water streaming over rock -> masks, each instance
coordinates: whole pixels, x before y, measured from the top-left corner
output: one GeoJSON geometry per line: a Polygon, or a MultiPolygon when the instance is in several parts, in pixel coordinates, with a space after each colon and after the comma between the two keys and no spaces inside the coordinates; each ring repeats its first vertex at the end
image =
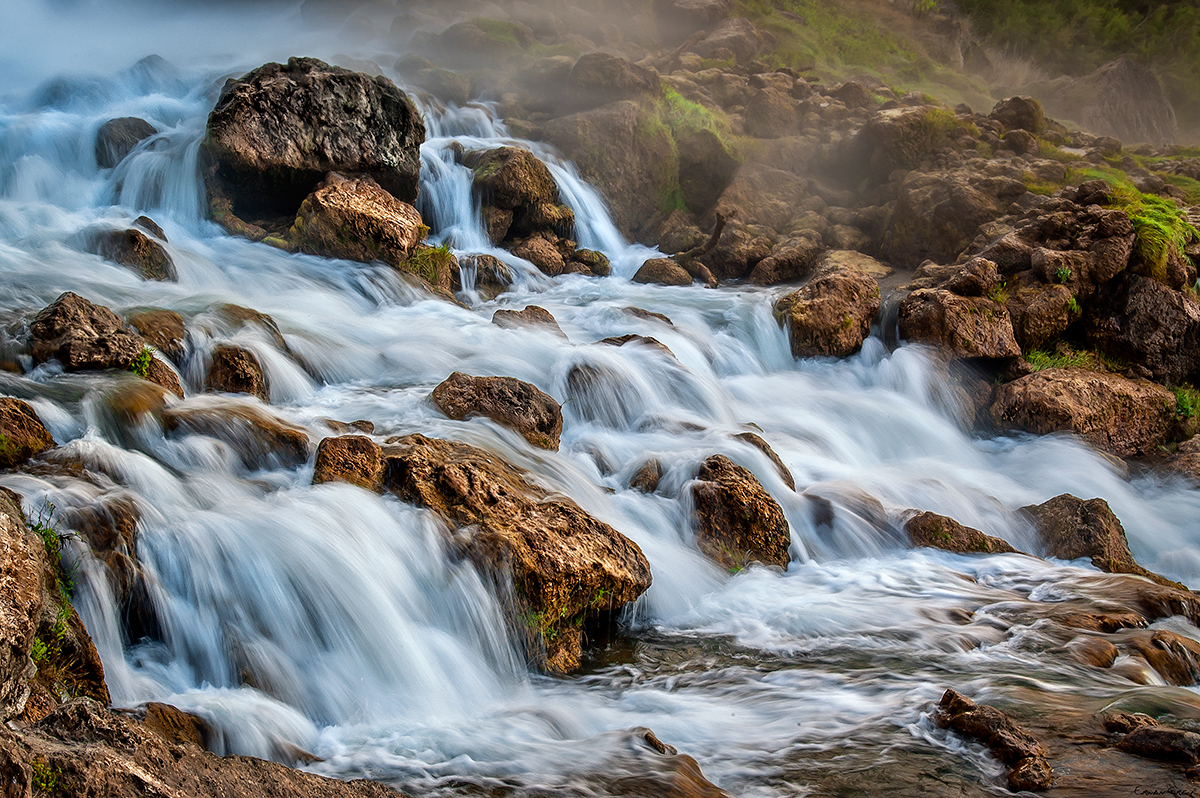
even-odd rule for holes
{"type": "MultiPolygon", "coordinates": [[[[1065,492],[1106,498],[1124,523],[1135,555],[1145,566],[1191,583],[1200,582],[1200,496],[1183,484],[1149,475],[1130,478],[1072,438],[974,437],[942,365],[922,347],[889,348],[876,336],[852,359],[795,361],[771,309],[778,290],[643,287],[628,280],[651,250],[622,241],[596,192],[547,146],[512,139],[487,104],[458,108],[427,102],[421,207],[433,235],[460,253],[489,253],[515,266],[515,285],[496,300],[462,307],[421,295],[388,268],[295,255],[226,235],[205,219],[195,153],[221,77],[259,62],[156,59],[30,87],[7,85],[0,115],[0,316],[8,325],[7,352],[22,320],[67,289],[121,312],[144,306],[172,308],[188,318],[192,354],[181,370],[190,395],[199,389],[211,346],[230,340],[257,353],[268,375],[273,411],[318,438],[332,433],[325,419],[370,419],[378,438],[417,432],[491,448],[639,543],[653,567],[654,585],[623,619],[622,632],[580,677],[554,679],[532,675],[506,634],[501,609],[474,568],[449,554],[439,522],[424,511],[344,485],[311,486],[312,467],[248,463],[216,438],[116,424],[107,408],[116,378],[67,375],[45,365],[20,376],[0,371],[0,392],[30,399],[68,457],[84,464],[101,490],[129,495],[140,509],[140,552],[161,634],[129,641],[98,566],[73,546],[82,576],[76,602],[98,645],[117,706],[161,699],[195,712],[215,725],[217,749],[294,761],[297,747],[322,758],[312,769],[344,778],[365,775],[429,793],[469,783],[490,789],[593,791],[595,774],[621,768],[625,729],[643,725],[699,760],[710,779],[742,795],[803,795],[807,785],[891,761],[903,785],[953,744],[923,716],[947,685],[1023,684],[1033,689],[1113,696],[1130,687],[1117,676],[1038,657],[1038,629],[1008,636],[985,624],[964,625],[957,612],[1067,597],[1086,569],[1019,556],[963,557],[906,547],[898,526],[906,509],[938,511],[1032,551],[1036,543],[1015,509],[1065,492]],[[612,278],[550,278],[487,242],[466,168],[456,165],[450,142],[469,148],[515,143],[545,158],[577,220],[579,246],[602,250],[615,264],[612,278]],[[697,553],[685,490],[701,460],[718,451],[752,470],[781,505],[792,528],[792,563],[785,573],[756,567],[728,574],[697,553]],[[547,453],[487,420],[450,421],[428,402],[429,390],[454,370],[525,379],[565,403],[561,452],[547,453]],[[81,249],[80,234],[94,227],[125,227],[144,212],[164,227],[180,281],[153,283],[81,249]],[[160,130],[114,170],[98,169],[91,146],[100,123],[127,114],[143,117],[160,130]],[[491,324],[493,311],[536,303],[553,312],[567,337],[491,324]],[[256,309],[277,321],[287,352],[260,327],[222,328],[211,310],[224,302],[256,309]],[[732,436],[751,429],[769,441],[796,478],[800,492],[789,490],[764,454],[732,436]],[[656,493],[631,491],[628,479],[651,457],[666,469],[656,493]],[[594,342],[630,332],[654,337],[670,348],[600,345],[594,342]],[[832,502],[833,521],[816,522],[813,496],[832,502]],[[887,513],[887,529],[865,517],[872,498],[887,513]],[[582,365],[604,376],[586,385],[570,377],[582,365]],[[626,313],[631,306],[667,315],[672,324],[626,313]]],[[[97,490],[66,472],[0,476],[35,508],[51,502],[63,510],[93,500],[97,490]]]]}

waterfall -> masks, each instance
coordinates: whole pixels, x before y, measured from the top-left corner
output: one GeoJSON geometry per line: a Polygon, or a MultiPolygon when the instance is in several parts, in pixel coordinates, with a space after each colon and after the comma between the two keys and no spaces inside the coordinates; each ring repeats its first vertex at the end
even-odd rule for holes
{"type": "MultiPolygon", "coordinates": [[[[448,552],[444,524],[427,511],[347,485],[312,485],[312,465],[248,464],[213,436],[115,428],[106,410],[112,380],[37,368],[21,376],[0,371],[0,392],[30,400],[85,480],[70,471],[0,475],[32,507],[74,508],[119,490],[130,496],[140,512],[139,558],[161,628],[155,636],[128,641],[101,568],[78,549],[81,584],[75,601],[100,650],[116,705],[166,700],[211,722],[219,750],[295,761],[297,748],[321,758],[309,768],[338,777],[370,776],[431,795],[459,784],[580,793],[621,751],[620,731],[642,725],[697,759],[714,782],[756,796],[792,794],[849,755],[863,769],[926,744],[922,714],[952,676],[984,686],[1015,678],[1072,690],[1115,691],[1111,677],[1061,663],[1050,668],[1027,648],[957,623],[954,612],[1037,596],[1082,577],[1088,566],[1016,556],[965,557],[907,547],[896,525],[908,509],[937,511],[1031,551],[1036,544],[1018,508],[1065,492],[1108,499],[1142,565],[1175,578],[1200,583],[1200,496],[1180,481],[1153,475],[1126,477],[1106,459],[1069,436],[979,438],[934,351],[872,339],[853,358],[795,361],[771,308],[784,289],[644,286],[628,279],[653,250],[623,241],[599,193],[547,144],[513,139],[489,104],[427,105],[420,206],[434,243],[504,259],[518,275],[510,292],[462,307],[414,291],[389,268],[297,255],[229,236],[206,220],[195,155],[220,80],[246,61],[212,54],[9,91],[0,101],[0,316],[18,323],[68,289],[120,313],[143,307],[172,308],[188,319],[192,358],[179,366],[194,404],[208,348],[230,340],[257,352],[272,384],[272,412],[318,439],[330,433],[328,419],[373,421],[377,439],[417,432],[489,448],[637,542],[651,563],[655,584],[622,619],[621,638],[572,679],[531,675],[484,577],[448,552]],[[453,148],[527,147],[547,163],[577,221],[576,240],[612,259],[613,276],[550,278],[487,240],[470,180],[453,148]],[[694,543],[687,488],[700,462],[716,452],[748,468],[781,505],[793,535],[789,569],[727,572],[701,556],[694,543]],[[427,400],[431,389],[454,370],[527,380],[565,404],[561,451],[546,453],[486,419],[450,421],[427,400]],[[97,226],[122,227],[148,213],[167,233],[179,282],[152,283],[81,249],[78,236],[97,226]],[[100,123],[133,114],[160,130],[114,169],[98,169],[91,146],[100,123]],[[288,347],[254,329],[225,330],[211,316],[221,302],[252,308],[274,318],[288,347]],[[495,326],[494,310],[533,304],[549,309],[567,336],[495,326]],[[733,436],[752,429],[767,440],[797,480],[799,492],[789,489],[764,453],[733,436]],[[666,471],[657,493],[630,490],[629,479],[652,456],[666,471]],[[653,337],[669,348],[596,343],[628,332],[653,337]],[[570,379],[582,365],[604,376],[587,386],[570,379]],[[666,315],[672,323],[627,313],[631,307],[666,315]],[[882,530],[863,507],[875,507],[888,519],[882,530]]],[[[258,400],[233,397],[221,401],[254,412],[258,400]]]]}

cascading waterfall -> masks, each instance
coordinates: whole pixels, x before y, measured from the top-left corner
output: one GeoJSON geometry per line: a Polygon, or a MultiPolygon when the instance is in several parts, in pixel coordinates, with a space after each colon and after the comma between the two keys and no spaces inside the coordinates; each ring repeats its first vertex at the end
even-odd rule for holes
{"type": "MultiPolygon", "coordinates": [[[[0,318],[16,323],[69,289],[118,311],[157,305],[189,316],[192,354],[181,370],[190,391],[200,386],[207,349],[226,339],[255,350],[269,375],[273,410],[320,438],[329,419],[370,419],[380,437],[418,432],[489,447],[636,541],[651,561],[655,583],[624,620],[634,640],[569,680],[532,676],[504,631],[501,609],[474,568],[448,555],[439,522],[422,510],[345,485],[311,486],[311,466],[248,465],[212,437],[118,428],[104,410],[113,378],[65,375],[46,365],[21,376],[0,371],[0,392],[29,399],[69,455],[97,474],[89,484],[67,475],[0,475],[33,506],[78,507],[106,491],[130,495],[141,512],[139,554],[162,631],[155,639],[127,640],[99,566],[73,546],[81,577],[76,603],[99,647],[116,704],[166,700],[211,721],[221,750],[290,760],[298,747],[322,758],[311,769],[340,777],[368,776],[432,794],[460,783],[587,791],[590,778],[619,759],[621,730],[643,725],[699,760],[711,780],[748,796],[793,794],[828,770],[897,760],[948,742],[921,715],[950,680],[985,687],[1003,678],[1104,695],[1122,690],[1118,677],[1038,659],[1031,638],[1001,639],[953,620],[954,610],[1067,593],[1083,568],[1017,556],[964,557],[907,547],[862,517],[867,496],[897,520],[907,508],[937,511],[1029,549],[1035,544],[1015,508],[1063,493],[1105,497],[1124,523],[1136,558],[1149,568],[1194,584],[1200,581],[1200,496],[1182,483],[1148,474],[1127,479],[1109,462],[1068,437],[975,438],[934,354],[916,345],[890,349],[877,337],[846,361],[795,361],[770,310],[778,290],[638,286],[627,279],[651,251],[622,241],[596,192],[544,145],[513,140],[487,106],[427,107],[421,209],[436,241],[462,254],[489,253],[515,266],[513,290],[467,309],[418,294],[387,268],[290,254],[225,235],[203,217],[195,154],[221,70],[185,70],[154,59],[107,78],[59,82],[0,104],[0,318]],[[466,169],[455,162],[451,146],[526,146],[547,161],[577,221],[580,246],[602,250],[615,264],[612,278],[550,278],[486,240],[466,169]],[[787,572],[757,568],[730,575],[700,556],[692,540],[685,488],[700,461],[718,451],[751,469],[780,503],[794,532],[787,572]],[[561,451],[547,454],[486,419],[451,422],[428,403],[430,389],[453,371],[518,377],[565,401],[561,451]],[[76,237],[92,226],[124,226],[144,212],[165,228],[179,283],[148,282],[79,248],[76,237]],[[90,145],[105,119],[141,115],[161,130],[114,170],[97,169],[90,145]],[[490,324],[495,309],[536,303],[551,311],[569,338],[490,324]],[[253,308],[276,319],[289,351],[254,328],[224,329],[207,311],[222,302],[253,308]],[[801,492],[790,491],[763,454],[731,435],[753,427],[768,440],[795,476],[801,492]],[[627,480],[651,456],[666,468],[658,493],[631,491],[627,480]],[[593,341],[627,332],[653,336],[670,348],[596,346],[593,341]],[[586,364],[605,376],[597,386],[572,384],[571,369],[586,364]],[[812,496],[826,498],[837,511],[831,524],[814,522],[812,496]],[[625,313],[631,306],[667,315],[671,325],[625,313]]],[[[253,409],[256,399],[221,400],[253,409]]]]}

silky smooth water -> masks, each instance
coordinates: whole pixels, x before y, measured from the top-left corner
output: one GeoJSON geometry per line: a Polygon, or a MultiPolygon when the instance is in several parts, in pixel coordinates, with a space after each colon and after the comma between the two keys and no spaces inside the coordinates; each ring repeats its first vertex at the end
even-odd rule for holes
{"type": "MultiPolygon", "coordinates": [[[[212,722],[217,750],[293,760],[296,746],[322,758],[310,769],[339,777],[371,776],[423,793],[463,786],[594,794],[597,773],[619,771],[626,729],[643,725],[698,760],[712,781],[744,795],[803,795],[830,774],[928,756],[971,762],[972,779],[987,780],[995,766],[933,728],[924,715],[947,685],[982,693],[1016,681],[1039,691],[1116,695],[1133,683],[1041,653],[1038,626],[987,621],[993,608],[1056,601],[1087,590],[1088,567],[1015,556],[966,557],[906,548],[900,527],[908,510],[935,510],[1038,554],[1017,508],[1066,492],[1106,498],[1123,522],[1136,558],[1149,568],[1193,584],[1200,582],[1200,495],[1180,481],[1149,475],[1132,479],[1070,436],[980,438],[970,431],[942,363],[922,346],[888,347],[875,336],[851,359],[795,361],[770,309],[781,289],[643,286],[628,279],[652,250],[622,241],[597,193],[546,145],[513,140],[487,104],[454,109],[427,98],[421,208],[437,241],[462,254],[489,252],[513,265],[513,290],[485,303],[466,285],[467,309],[418,293],[385,267],[294,255],[229,236],[205,219],[195,153],[222,78],[291,53],[333,57],[348,45],[346,29],[320,37],[283,6],[182,10],[211,40],[186,36],[143,7],[85,3],[58,8],[29,4],[11,38],[0,118],[0,308],[9,352],[32,314],[68,289],[120,312],[147,306],[172,308],[189,318],[190,359],[179,367],[193,407],[212,346],[226,340],[254,350],[268,371],[273,411],[319,438],[330,433],[323,419],[371,419],[378,438],[416,432],[491,448],[637,542],[651,563],[655,584],[622,618],[623,638],[580,676],[558,679],[532,675],[506,632],[499,606],[474,568],[447,555],[442,524],[423,510],[346,485],[311,486],[312,467],[251,469],[224,444],[202,435],[166,437],[153,425],[122,429],[103,400],[118,377],[65,375],[52,365],[0,377],[0,391],[30,400],[67,453],[86,462],[100,483],[8,473],[0,482],[23,494],[29,509],[80,506],[110,493],[131,496],[141,511],[139,553],[163,627],[162,640],[126,641],[101,569],[77,543],[70,552],[82,573],[76,603],[101,652],[115,705],[167,700],[212,722]],[[613,260],[612,278],[548,277],[486,241],[467,172],[448,150],[453,141],[469,147],[525,145],[547,161],[578,221],[577,240],[613,260]],[[719,451],[752,470],[781,505],[792,529],[792,561],[785,573],[756,567],[730,575],[700,556],[692,538],[687,489],[700,461],[719,451]],[[429,391],[453,370],[525,379],[565,403],[561,451],[545,453],[489,420],[450,421],[432,407],[429,391]],[[80,249],[81,234],[96,227],[123,227],[144,212],[164,227],[180,281],[152,283],[80,249]],[[100,123],[126,114],[143,117],[162,130],[114,170],[97,169],[91,146],[100,123]],[[260,331],[223,329],[210,308],[228,301],[274,317],[291,354],[260,331]],[[496,308],[547,307],[568,337],[492,325],[496,308]],[[145,12],[146,21],[114,35],[103,58],[80,44],[87,24],[110,25],[112,9],[145,12]],[[800,492],[789,490],[764,455],[731,436],[749,429],[766,438],[794,474],[800,492]],[[631,491],[627,480],[652,456],[666,468],[658,493],[631,491]],[[628,332],[656,337],[676,355],[636,343],[617,348],[593,343],[628,332]],[[584,364],[606,375],[599,388],[572,391],[567,374],[584,364]],[[29,46],[32,22],[59,26],[63,42],[29,46]],[[239,32],[249,18],[279,33],[273,46],[239,32]],[[812,496],[833,502],[835,523],[815,525],[812,496]],[[880,503],[890,519],[884,532],[867,518],[863,496],[880,503]],[[629,306],[664,313],[674,325],[628,315],[629,306]]],[[[358,58],[373,59],[384,45],[366,40],[358,58]]]]}

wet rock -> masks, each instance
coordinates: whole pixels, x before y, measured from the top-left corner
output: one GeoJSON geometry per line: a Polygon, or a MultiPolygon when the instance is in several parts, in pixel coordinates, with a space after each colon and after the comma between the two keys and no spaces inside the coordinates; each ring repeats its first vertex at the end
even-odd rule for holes
{"type": "Polygon", "coordinates": [[[66,292],[35,316],[30,325],[32,352],[35,363],[56,359],[69,371],[111,368],[127,368],[142,351],[145,343],[139,336],[124,327],[123,322],[108,308],[94,304],[71,292],[66,292]]]}
{"type": "Polygon", "coordinates": [[[1129,733],[1116,746],[1122,750],[1142,757],[1171,762],[1179,762],[1190,765],[1200,763],[1200,735],[1193,732],[1156,725],[1145,725],[1129,733]]]}
{"type": "Polygon", "coordinates": [[[674,326],[670,318],[663,314],[645,310],[646,309],[635,307],[626,307],[621,310],[627,314],[640,319],[658,321],[670,327],[674,326]]]}
{"type": "Polygon", "coordinates": [[[644,493],[652,493],[656,491],[663,475],[663,469],[658,459],[650,459],[638,469],[630,480],[629,487],[644,493]]]}
{"type": "Polygon", "coordinates": [[[1128,713],[1119,712],[1103,715],[1103,724],[1106,730],[1112,733],[1127,734],[1139,728],[1159,725],[1157,720],[1147,715],[1140,713],[1128,713]]]}
{"type": "Polygon", "coordinates": [[[1046,131],[1046,119],[1044,111],[1041,105],[1036,99],[1026,96],[1016,96],[997,102],[988,118],[998,121],[1008,130],[1022,130],[1036,135],[1046,131]]]}
{"type": "Polygon", "coordinates": [[[1009,788],[1015,790],[1043,790],[1049,788],[1053,774],[1046,759],[1046,752],[1038,740],[1000,711],[988,705],[979,705],[949,688],[939,702],[936,718],[940,725],[984,744],[997,759],[1010,767],[1008,778],[1009,788]]]}
{"type": "Polygon", "coordinates": [[[1047,556],[1068,560],[1088,558],[1094,567],[1109,573],[1135,574],[1167,586],[1178,585],[1140,567],[1132,556],[1124,530],[1120,522],[1103,499],[1083,500],[1069,494],[1063,494],[1038,505],[1024,507],[1021,511],[1031,516],[1047,556]]]}
{"type": "Polygon", "coordinates": [[[676,798],[730,798],[729,794],[719,788],[705,778],[698,764],[692,757],[681,754],[675,748],[660,741],[652,731],[643,727],[636,727],[623,734],[628,744],[604,763],[599,781],[606,795],[634,798],[644,798],[648,796],[672,796],[676,798]]]}
{"type": "Polygon", "coordinates": [[[534,305],[530,305],[520,311],[503,309],[496,311],[493,315],[492,322],[498,326],[508,329],[525,328],[548,328],[562,338],[566,338],[553,315],[542,307],[534,305]]]}
{"type": "Polygon", "coordinates": [[[1002,539],[987,535],[978,530],[965,526],[950,518],[925,511],[909,519],[905,525],[905,530],[914,546],[937,548],[959,554],[976,553],[1017,553],[1016,549],[1002,539]]]}
{"type": "Polygon", "coordinates": [[[624,346],[631,343],[638,345],[651,347],[676,360],[674,353],[667,346],[657,339],[649,336],[644,336],[636,334],[628,334],[620,336],[615,336],[603,339],[596,343],[613,346],[624,346]]]}
{"type": "Polygon", "coordinates": [[[6,490],[0,490],[0,572],[6,576],[0,583],[0,719],[5,721],[23,713],[30,693],[29,681],[37,669],[29,657],[42,607],[40,543],[27,531],[18,496],[6,490]]]}
{"type": "Polygon", "coordinates": [[[13,795],[25,796],[44,781],[32,778],[33,766],[55,775],[55,792],[64,795],[89,795],[128,796],[150,793],[201,798],[248,798],[268,794],[282,798],[398,798],[399,793],[378,783],[364,780],[344,781],[314,775],[274,762],[243,756],[220,757],[191,744],[178,745],[163,738],[161,723],[151,717],[155,710],[147,709],[148,725],[110,711],[94,700],[79,697],[63,704],[34,727],[0,736],[0,762],[10,763],[6,776],[11,774],[13,795]]]}
{"type": "MultiPolygon", "coordinates": [[[[729,222],[715,246],[695,260],[710,269],[712,274],[722,279],[739,279],[749,276],[760,262],[769,256],[778,242],[774,232],[758,226],[748,226],[734,220],[729,222]]],[[[804,265],[802,249],[792,253],[799,257],[776,264],[781,270],[769,269],[758,273],[757,280],[763,283],[771,281],[787,279],[788,267],[803,272],[804,265]]]]}
{"type": "Polygon", "coordinates": [[[568,87],[573,100],[587,107],[594,107],[618,101],[635,99],[641,95],[657,96],[661,91],[661,84],[657,74],[620,57],[601,52],[591,52],[580,57],[571,70],[568,80],[568,87]]]}
{"type": "Polygon", "coordinates": [[[533,236],[513,247],[511,251],[516,256],[527,260],[548,276],[557,276],[563,273],[565,265],[565,260],[555,246],[540,236],[533,236]]]}
{"type": "Polygon", "coordinates": [[[774,246],[768,255],[756,264],[751,271],[748,280],[757,285],[772,285],[801,279],[809,275],[820,260],[826,248],[821,240],[813,235],[802,235],[791,237],[774,246]]]}
{"type": "Polygon", "coordinates": [[[314,469],[313,484],[321,484],[331,482],[345,482],[379,493],[383,483],[383,462],[381,446],[363,435],[345,435],[340,437],[326,438],[318,444],[314,469]]]}
{"type": "Polygon", "coordinates": [[[397,199],[368,177],[353,179],[331,172],[315,191],[303,200],[288,235],[299,251],[325,257],[367,262],[378,260],[402,268],[416,247],[423,239],[426,231],[420,215],[414,207],[397,199]]]}
{"type": "Polygon", "coordinates": [[[784,297],[776,303],[774,312],[788,330],[792,354],[797,358],[822,356],[845,357],[859,350],[880,308],[879,287],[875,280],[857,269],[845,267],[820,275],[802,288],[784,297]]]}
{"type": "Polygon", "coordinates": [[[288,351],[288,346],[274,318],[270,315],[254,309],[228,303],[224,303],[213,307],[212,312],[222,325],[225,331],[232,334],[244,328],[256,329],[267,337],[277,349],[284,352],[288,351]]]}
{"type": "Polygon", "coordinates": [[[1100,668],[1108,668],[1112,666],[1119,655],[1119,650],[1114,644],[1100,637],[1082,635],[1069,641],[1065,648],[1079,663],[1100,668]]]}
{"type": "Polygon", "coordinates": [[[163,426],[168,434],[197,434],[214,438],[228,445],[248,470],[267,468],[293,468],[307,461],[310,450],[309,438],[304,430],[279,417],[246,403],[221,399],[217,397],[196,397],[187,402],[165,410],[163,414],[163,426]]]}
{"type": "Polygon", "coordinates": [[[1073,432],[1100,449],[1125,457],[1151,452],[1168,440],[1175,422],[1176,402],[1174,394],[1162,386],[1143,380],[1131,380],[1115,375],[1072,368],[1043,370],[998,387],[989,412],[994,423],[1000,428],[1021,430],[1037,434],[1065,431],[1073,432]]]}
{"type": "Polygon", "coordinates": [[[229,393],[245,393],[256,397],[265,403],[269,403],[269,394],[264,372],[256,356],[251,352],[243,348],[225,344],[218,344],[212,351],[211,360],[205,382],[205,390],[229,393]]]}
{"type": "Polygon", "coordinates": [[[489,418],[497,423],[517,430],[534,446],[553,451],[557,450],[562,429],[562,416],[560,407],[554,399],[534,386],[510,377],[475,377],[459,372],[455,372],[434,389],[431,397],[436,406],[451,419],[460,420],[479,415],[489,418]]]}
{"type": "Polygon", "coordinates": [[[703,553],[726,569],[737,571],[753,561],[786,569],[789,562],[790,530],[781,508],[750,472],[722,455],[713,455],[701,465],[692,492],[695,515],[695,532],[697,544],[703,553]]]}
{"type": "Polygon", "coordinates": [[[687,286],[692,284],[693,276],[675,261],[667,258],[654,258],[645,261],[632,278],[633,282],[645,284],[654,284],[670,286],[687,286]]]}
{"type": "Polygon", "coordinates": [[[599,277],[609,276],[611,272],[611,265],[608,258],[602,253],[593,250],[581,249],[576,249],[571,257],[572,262],[583,264],[591,275],[599,277]]]}
{"type": "Polygon", "coordinates": [[[144,120],[136,117],[124,117],[107,120],[97,131],[94,148],[95,158],[98,166],[103,169],[113,168],[118,164],[142,141],[157,134],[158,130],[152,125],[144,120]]]}
{"type": "Polygon", "coordinates": [[[126,322],[132,327],[150,344],[176,363],[182,362],[185,351],[186,329],[183,318],[176,312],[158,308],[152,308],[127,314],[126,322]]]}
{"type": "Polygon", "coordinates": [[[12,468],[53,447],[55,442],[31,406],[19,399],[0,397],[0,468],[12,468]]]}
{"type": "Polygon", "coordinates": [[[669,131],[662,123],[655,103],[625,100],[588,111],[554,119],[543,126],[544,137],[575,163],[583,178],[598,188],[609,202],[614,222],[627,237],[640,241],[650,241],[663,217],[661,199],[678,180],[679,160],[677,149],[669,131]]]}
{"type": "Polygon", "coordinates": [[[1200,644],[1191,639],[1167,630],[1139,630],[1126,633],[1124,644],[1143,659],[1169,684],[1187,687],[1195,685],[1200,681],[1200,644]]]}
{"type": "Polygon", "coordinates": [[[774,466],[785,484],[794,491],[796,486],[793,476],[780,457],[762,437],[752,432],[744,432],[733,435],[735,438],[749,444],[763,453],[774,466]]]}
{"type": "MultiPolygon", "coordinates": [[[[474,289],[483,297],[490,300],[507,290],[511,286],[513,275],[511,268],[501,260],[493,256],[484,254],[466,255],[458,261],[462,269],[474,269],[475,277],[474,289]]],[[[461,276],[456,274],[455,290],[462,290],[461,276]]]]}
{"type": "Polygon", "coordinates": [[[515,147],[502,147],[488,150],[471,150],[464,154],[462,163],[474,171],[474,189],[481,197],[486,205],[508,211],[532,207],[544,203],[556,203],[558,199],[558,188],[548,168],[535,156],[527,150],[515,147]]]}
{"type": "Polygon", "coordinates": [[[409,98],[388,79],[353,72],[310,58],[292,58],[284,65],[269,63],[226,85],[208,121],[200,153],[211,212],[222,222],[225,215],[248,221],[291,219],[305,197],[312,193],[331,171],[350,178],[368,177],[400,201],[411,202],[418,196],[419,148],[425,137],[424,123],[409,98]]]}
{"type": "Polygon", "coordinates": [[[911,293],[900,305],[898,319],[899,333],[903,339],[940,346],[956,356],[968,358],[1004,358],[1020,356],[1021,352],[1016,340],[1010,317],[1004,306],[987,297],[962,297],[943,289],[920,289],[911,293]]]}
{"type": "Polygon", "coordinates": [[[167,281],[176,281],[178,277],[173,261],[162,245],[136,229],[106,231],[89,236],[88,247],[91,252],[127,268],[148,280],[167,281]]]}
{"type": "Polygon", "coordinates": [[[523,473],[488,452],[468,445],[412,435],[396,439],[385,450],[385,484],[402,498],[428,508],[459,528],[462,550],[503,589],[510,584],[518,623],[523,625],[531,658],[550,671],[568,671],[578,667],[582,643],[578,624],[600,612],[616,611],[650,587],[650,568],[637,545],[568,501],[550,498],[547,492],[527,481],[523,473]]]}

